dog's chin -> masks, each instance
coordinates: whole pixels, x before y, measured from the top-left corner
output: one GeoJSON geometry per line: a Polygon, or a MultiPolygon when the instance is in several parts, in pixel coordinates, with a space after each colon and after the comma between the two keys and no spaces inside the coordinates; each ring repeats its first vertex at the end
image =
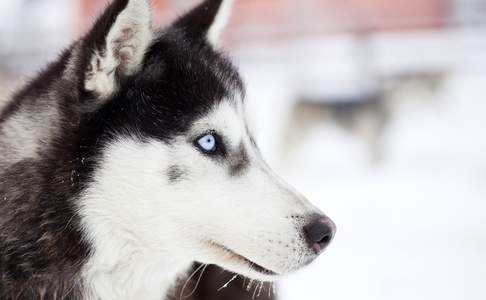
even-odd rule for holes
{"type": "Polygon", "coordinates": [[[259,264],[246,257],[239,254],[235,251],[217,243],[213,242],[206,243],[212,253],[212,258],[209,263],[217,265],[227,270],[244,276],[252,279],[264,281],[276,281],[282,274],[265,266],[259,264]]]}

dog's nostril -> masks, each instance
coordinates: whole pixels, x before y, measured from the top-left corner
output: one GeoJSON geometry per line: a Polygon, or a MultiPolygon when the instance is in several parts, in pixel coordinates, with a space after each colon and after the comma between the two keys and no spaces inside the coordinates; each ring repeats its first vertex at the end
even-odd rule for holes
{"type": "Polygon", "coordinates": [[[335,226],[333,222],[329,218],[321,216],[316,219],[304,227],[304,230],[306,237],[312,248],[316,253],[320,253],[329,245],[333,238],[335,233],[335,226]]]}

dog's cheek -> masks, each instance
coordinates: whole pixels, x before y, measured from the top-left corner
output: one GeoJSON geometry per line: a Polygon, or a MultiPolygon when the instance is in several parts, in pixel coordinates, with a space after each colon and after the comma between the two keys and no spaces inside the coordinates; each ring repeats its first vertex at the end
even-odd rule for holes
{"type": "Polygon", "coordinates": [[[176,184],[181,182],[185,180],[189,177],[189,173],[187,169],[183,166],[177,165],[172,165],[167,169],[166,174],[167,179],[170,185],[171,184],[176,184]]]}

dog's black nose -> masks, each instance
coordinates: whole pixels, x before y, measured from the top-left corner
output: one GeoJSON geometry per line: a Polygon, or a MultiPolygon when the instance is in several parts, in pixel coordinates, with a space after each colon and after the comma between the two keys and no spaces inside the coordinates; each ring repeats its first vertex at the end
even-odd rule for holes
{"type": "Polygon", "coordinates": [[[322,252],[331,242],[335,234],[336,230],[336,226],[332,220],[325,216],[318,216],[314,220],[304,227],[305,235],[313,250],[318,254],[322,252]]]}

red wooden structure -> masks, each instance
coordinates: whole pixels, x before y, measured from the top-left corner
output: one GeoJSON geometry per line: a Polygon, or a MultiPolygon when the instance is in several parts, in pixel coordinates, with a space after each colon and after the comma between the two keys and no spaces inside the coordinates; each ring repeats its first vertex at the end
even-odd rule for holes
{"type": "MultiPolygon", "coordinates": [[[[363,29],[370,30],[404,30],[419,29],[444,26],[447,15],[447,0],[305,0],[300,1],[292,0],[236,0],[234,12],[227,36],[227,42],[238,44],[242,40],[246,41],[257,40],[279,39],[308,34],[317,34],[330,33],[338,31],[359,31],[363,29]]],[[[152,0],[155,7],[154,11],[156,22],[160,25],[166,24],[181,13],[181,5],[175,5],[182,3],[189,5],[203,0],[182,1],[178,0],[152,0]]],[[[82,2],[81,17],[81,24],[84,29],[92,22],[93,16],[103,8],[108,1],[92,0],[78,0],[82,2]]]]}

